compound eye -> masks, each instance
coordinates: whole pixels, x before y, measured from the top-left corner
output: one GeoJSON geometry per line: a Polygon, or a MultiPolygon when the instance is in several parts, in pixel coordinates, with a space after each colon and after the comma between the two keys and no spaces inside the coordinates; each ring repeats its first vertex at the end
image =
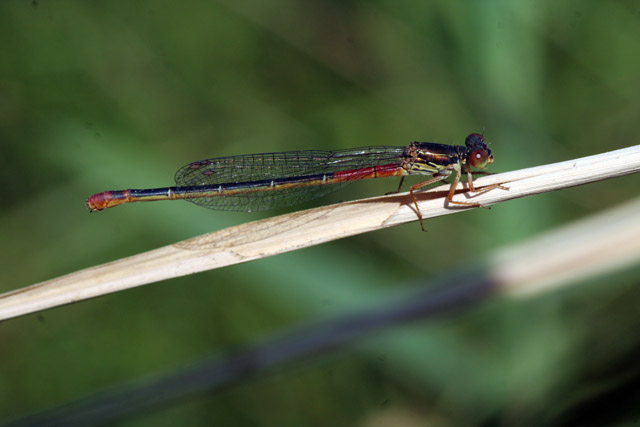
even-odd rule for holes
{"type": "Polygon", "coordinates": [[[484,138],[481,134],[474,133],[469,135],[468,135],[466,139],[465,140],[465,145],[470,148],[474,146],[483,145],[487,144],[484,138]]]}
{"type": "Polygon", "coordinates": [[[487,150],[481,149],[475,149],[470,152],[468,159],[469,163],[475,168],[484,168],[490,161],[491,156],[487,150]]]}

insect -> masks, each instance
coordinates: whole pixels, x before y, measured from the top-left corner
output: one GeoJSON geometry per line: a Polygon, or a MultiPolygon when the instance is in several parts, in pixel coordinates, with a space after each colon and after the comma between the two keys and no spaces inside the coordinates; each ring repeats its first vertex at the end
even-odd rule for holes
{"type": "Polygon", "coordinates": [[[494,158],[483,136],[477,133],[472,133],[466,137],[464,146],[421,142],[413,142],[403,147],[375,146],[329,151],[309,150],[232,156],[195,161],[180,168],[175,175],[176,186],[151,189],[132,189],[97,193],[88,198],[86,205],[91,212],[131,202],[184,199],[210,209],[241,211],[256,211],[295,205],[333,192],[357,180],[397,176],[426,175],[432,178],[411,186],[410,193],[423,231],[422,218],[415,195],[416,190],[454,175],[447,198],[451,204],[473,207],[484,207],[477,203],[454,201],[453,197],[462,173],[467,175],[469,191],[475,192],[471,168],[481,169],[493,162],[494,158]]]}

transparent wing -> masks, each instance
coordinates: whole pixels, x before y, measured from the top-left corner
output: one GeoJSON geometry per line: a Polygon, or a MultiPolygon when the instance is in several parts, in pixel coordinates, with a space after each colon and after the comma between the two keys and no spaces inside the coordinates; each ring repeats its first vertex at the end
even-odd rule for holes
{"type": "Polygon", "coordinates": [[[402,164],[405,147],[366,147],[355,149],[328,151],[298,151],[235,156],[216,158],[193,162],[179,169],[175,176],[176,184],[181,187],[193,187],[217,185],[225,187],[243,188],[247,190],[232,195],[224,194],[208,197],[196,197],[186,199],[203,207],[221,210],[246,211],[254,211],[294,205],[323,196],[337,190],[354,181],[366,177],[368,173],[358,171],[364,168],[392,164],[402,164]],[[332,178],[335,172],[354,171],[347,179],[332,178]],[[280,189],[276,184],[287,183],[280,189]]]}

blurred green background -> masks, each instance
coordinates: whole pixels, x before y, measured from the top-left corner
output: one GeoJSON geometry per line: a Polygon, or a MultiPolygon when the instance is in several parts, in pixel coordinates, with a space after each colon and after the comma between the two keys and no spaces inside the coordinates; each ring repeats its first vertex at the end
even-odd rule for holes
{"type": "MultiPolygon", "coordinates": [[[[640,115],[640,4],[636,1],[325,1],[62,1],[0,2],[0,172],[3,184],[0,190],[1,293],[233,225],[284,212],[248,213],[215,212],[182,201],[136,204],[89,215],[83,203],[90,194],[106,190],[170,186],[176,169],[194,160],[236,154],[304,149],[336,149],[370,145],[404,145],[415,140],[461,145],[467,133],[484,131],[496,158],[491,171],[505,171],[585,156],[637,144],[640,115]]],[[[478,260],[485,253],[625,201],[638,191],[637,175],[427,221],[425,234],[414,223],[245,264],[163,282],[0,323],[0,421],[61,404],[112,385],[179,366],[209,354],[254,342],[284,328],[332,316],[361,306],[367,298],[478,260]]],[[[386,331],[333,354],[218,393],[134,418],[127,425],[365,425],[507,425],[548,421],[585,393],[592,370],[613,368],[638,345],[638,271],[606,281],[521,301],[489,304],[472,312],[386,331]],[[380,351],[382,340],[398,344],[380,351]]],[[[381,194],[396,189],[397,180],[359,183],[309,206],[381,194]]]]}

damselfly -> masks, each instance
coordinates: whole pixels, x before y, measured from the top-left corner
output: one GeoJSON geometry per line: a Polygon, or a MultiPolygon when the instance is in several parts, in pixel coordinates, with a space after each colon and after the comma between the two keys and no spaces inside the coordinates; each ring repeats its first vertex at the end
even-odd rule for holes
{"type": "Polygon", "coordinates": [[[404,147],[375,146],[331,151],[310,150],[220,157],[193,162],[179,169],[175,176],[177,186],[152,189],[134,189],[103,192],[90,196],[85,205],[93,212],[130,202],[184,199],[211,209],[239,211],[255,211],[295,205],[331,193],[356,180],[397,176],[418,175],[430,175],[430,179],[410,186],[410,194],[422,227],[422,216],[418,207],[415,191],[430,184],[441,181],[454,174],[447,197],[448,203],[470,207],[484,207],[477,203],[454,201],[453,197],[462,173],[466,173],[469,191],[474,192],[471,168],[483,168],[493,162],[494,158],[482,134],[473,133],[467,136],[464,147],[422,142],[414,142],[404,147]]]}

